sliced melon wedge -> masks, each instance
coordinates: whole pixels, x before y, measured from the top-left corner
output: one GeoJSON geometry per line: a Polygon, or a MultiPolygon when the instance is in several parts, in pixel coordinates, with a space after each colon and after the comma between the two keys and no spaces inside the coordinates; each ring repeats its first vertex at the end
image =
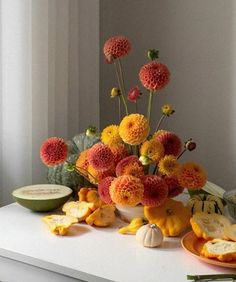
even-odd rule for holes
{"type": "Polygon", "coordinates": [[[72,193],[72,189],[68,187],[60,185],[50,184],[40,184],[38,185],[32,185],[19,188],[13,191],[12,195],[16,202],[25,207],[31,210],[40,212],[44,212],[54,210],[58,208],[64,204],[70,197],[72,193]]]}

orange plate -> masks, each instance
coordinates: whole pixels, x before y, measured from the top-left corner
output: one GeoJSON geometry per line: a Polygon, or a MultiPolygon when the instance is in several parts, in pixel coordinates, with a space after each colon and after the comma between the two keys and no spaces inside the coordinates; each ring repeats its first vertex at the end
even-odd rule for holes
{"type": "Polygon", "coordinates": [[[203,246],[206,241],[207,240],[205,240],[201,238],[197,238],[193,231],[191,231],[184,236],[181,241],[182,247],[188,252],[199,259],[209,264],[211,264],[224,267],[232,268],[236,268],[236,261],[224,262],[222,262],[216,259],[212,259],[201,256],[200,254],[203,246]]]}

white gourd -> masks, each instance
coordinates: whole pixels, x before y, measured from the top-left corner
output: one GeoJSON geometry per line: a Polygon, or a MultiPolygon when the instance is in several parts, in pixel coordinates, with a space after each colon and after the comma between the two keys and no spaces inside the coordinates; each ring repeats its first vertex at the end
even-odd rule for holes
{"type": "Polygon", "coordinates": [[[145,247],[156,247],[160,246],[163,240],[163,235],[161,229],[154,224],[148,224],[139,228],[136,234],[136,240],[140,243],[145,247]]]}

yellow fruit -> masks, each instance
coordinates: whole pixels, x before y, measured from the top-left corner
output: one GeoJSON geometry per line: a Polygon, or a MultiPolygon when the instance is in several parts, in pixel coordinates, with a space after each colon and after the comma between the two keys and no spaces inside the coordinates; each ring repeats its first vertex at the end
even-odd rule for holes
{"type": "Polygon", "coordinates": [[[120,228],[118,232],[121,234],[136,234],[137,230],[144,224],[142,218],[135,218],[131,220],[130,224],[124,227],[120,228]]]}

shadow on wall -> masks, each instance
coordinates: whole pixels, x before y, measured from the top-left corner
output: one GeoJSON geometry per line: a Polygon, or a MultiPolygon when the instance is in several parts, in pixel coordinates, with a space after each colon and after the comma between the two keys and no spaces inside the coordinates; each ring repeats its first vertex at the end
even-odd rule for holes
{"type": "MultiPolygon", "coordinates": [[[[187,0],[173,1],[169,0],[163,1],[150,0],[146,1],[139,1],[117,0],[115,6],[113,1],[105,0],[101,2],[101,46],[108,37],[118,34],[124,34],[132,40],[133,49],[131,54],[124,59],[127,89],[138,84],[138,72],[142,64],[148,60],[145,58],[146,50],[153,48],[160,49],[160,61],[168,65],[172,75],[170,84],[155,97],[153,120],[158,120],[160,108],[163,103],[172,103],[176,110],[176,114],[164,123],[164,127],[177,132],[184,140],[192,136],[197,142],[198,146],[196,151],[185,156],[186,160],[195,160],[202,164],[208,172],[208,179],[227,189],[235,188],[236,184],[235,174],[236,168],[236,100],[235,96],[236,90],[236,83],[234,82],[236,58],[234,52],[236,45],[234,34],[236,30],[235,18],[236,5],[234,1],[209,0],[191,1],[187,0]]],[[[100,82],[101,128],[117,119],[117,112],[113,110],[114,102],[109,100],[110,89],[115,85],[115,78],[110,65],[106,65],[101,55],[100,82]]],[[[144,90],[140,109],[144,112],[146,105],[146,93],[144,90]]]]}

